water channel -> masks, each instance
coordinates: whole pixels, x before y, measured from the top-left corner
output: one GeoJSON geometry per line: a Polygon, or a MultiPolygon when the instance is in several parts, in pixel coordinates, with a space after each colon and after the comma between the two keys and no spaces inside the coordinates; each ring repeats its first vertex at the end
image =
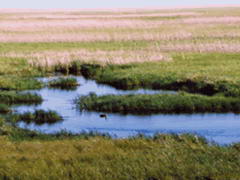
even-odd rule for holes
{"type": "MultiPolygon", "coordinates": [[[[117,138],[124,138],[140,134],[152,135],[156,133],[194,133],[205,137],[210,141],[214,141],[220,144],[229,144],[235,142],[240,142],[240,115],[232,113],[226,113],[218,114],[220,113],[192,114],[164,114],[142,115],[133,115],[111,114],[107,114],[108,118],[106,119],[99,116],[102,113],[96,112],[80,111],[73,102],[76,97],[89,94],[91,91],[98,95],[117,94],[117,95],[124,94],[147,94],[164,93],[168,94],[177,92],[170,91],[148,90],[144,89],[123,91],[116,89],[110,86],[97,84],[94,80],[87,80],[82,77],[75,77],[80,85],[76,90],[70,91],[46,88],[39,90],[30,91],[41,95],[45,101],[41,105],[33,106],[18,106],[14,109],[19,112],[33,111],[37,109],[53,110],[59,113],[64,119],[64,121],[54,124],[49,125],[47,124],[42,125],[19,123],[20,127],[36,130],[47,133],[52,133],[64,130],[76,133],[93,131],[103,133],[107,133],[117,138]]],[[[42,81],[48,81],[56,77],[52,77],[50,78],[43,78],[42,81]]]]}

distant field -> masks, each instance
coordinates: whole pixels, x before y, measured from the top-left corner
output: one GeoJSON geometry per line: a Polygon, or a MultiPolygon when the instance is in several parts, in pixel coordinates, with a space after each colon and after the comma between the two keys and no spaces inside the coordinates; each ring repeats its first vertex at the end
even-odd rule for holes
{"type": "Polygon", "coordinates": [[[116,63],[123,63],[143,61],[155,61],[170,60],[172,52],[197,52],[195,53],[211,52],[240,53],[240,12],[240,8],[231,8],[192,9],[172,10],[130,10],[108,11],[67,11],[63,12],[59,11],[39,11],[35,12],[31,11],[20,11],[0,12],[0,56],[19,57],[23,57],[29,59],[38,59],[42,65],[47,61],[57,63],[71,60],[92,61],[116,63]]]}

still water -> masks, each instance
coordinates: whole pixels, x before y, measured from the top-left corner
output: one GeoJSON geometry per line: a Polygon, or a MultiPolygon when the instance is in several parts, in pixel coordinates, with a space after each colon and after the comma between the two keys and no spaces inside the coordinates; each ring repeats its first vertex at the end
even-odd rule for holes
{"type": "MultiPolygon", "coordinates": [[[[142,115],[129,115],[113,114],[109,113],[107,114],[108,118],[105,119],[98,116],[102,113],[84,111],[80,112],[72,101],[78,96],[87,95],[92,91],[98,95],[115,94],[144,94],[167,93],[165,94],[177,93],[172,91],[147,90],[143,89],[123,91],[125,90],[119,90],[107,85],[100,85],[92,80],[87,80],[82,77],[76,77],[80,85],[77,89],[72,91],[44,88],[40,90],[32,91],[39,94],[43,97],[44,101],[41,105],[35,106],[19,106],[14,108],[18,112],[33,111],[36,109],[53,110],[58,112],[65,119],[62,122],[50,125],[46,124],[42,125],[19,123],[19,126],[22,127],[47,133],[53,133],[61,130],[65,130],[77,133],[84,131],[86,132],[91,131],[95,131],[103,133],[107,133],[118,138],[124,138],[136,135],[140,133],[148,135],[152,135],[156,133],[194,133],[206,137],[209,141],[214,141],[220,144],[229,144],[235,142],[240,142],[240,116],[232,113],[217,114],[213,113],[201,114],[164,114],[142,115]]],[[[42,81],[47,81],[53,78],[43,78],[42,81]]]]}

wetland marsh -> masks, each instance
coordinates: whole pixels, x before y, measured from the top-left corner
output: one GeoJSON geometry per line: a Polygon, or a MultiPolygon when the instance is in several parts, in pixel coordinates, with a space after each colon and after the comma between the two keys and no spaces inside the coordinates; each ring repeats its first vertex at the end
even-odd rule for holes
{"type": "MultiPolygon", "coordinates": [[[[87,132],[91,132],[91,131],[108,134],[115,138],[128,138],[139,134],[143,134],[152,136],[157,133],[191,133],[206,137],[210,141],[214,141],[221,144],[228,144],[240,141],[240,135],[238,130],[240,127],[239,115],[232,112],[224,113],[219,109],[218,113],[211,113],[207,112],[203,113],[185,113],[187,112],[178,113],[174,110],[162,113],[150,112],[147,110],[150,108],[145,108],[145,115],[144,110],[135,112],[135,114],[132,114],[126,111],[122,114],[118,113],[94,112],[79,108],[78,103],[78,97],[86,96],[87,98],[90,93],[92,96],[113,95],[129,95],[133,96],[142,94],[149,95],[159,94],[164,95],[176,95],[177,91],[167,91],[143,89],[131,90],[122,90],[116,89],[108,85],[98,84],[93,80],[88,80],[83,77],[77,76],[71,76],[71,79],[76,79],[76,83],[80,85],[74,89],[54,89],[47,87],[40,90],[32,90],[31,93],[37,94],[43,98],[43,103],[36,105],[28,106],[30,105],[18,105],[13,108],[16,113],[33,112],[38,109],[48,111],[49,109],[53,110],[63,117],[64,121],[52,123],[51,121],[40,124],[38,122],[34,123],[34,119],[31,123],[25,122],[18,123],[20,127],[43,132],[44,133],[55,133],[63,130],[74,133],[87,132]],[[100,115],[104,113],[108,116],[105,118],[101,118],[100,115]]],[[[51,77],[49,78],[43,78],[40,80],[46,83],[49,81],[57,81],[58,77],[51,77]]],[[[96,103],[98,99],[92,101],[96,103]]],[[[58,79],[62,79],[65,77],[61,77],[58,79]]],[[[145,102],[144,105],[148,106],[145,102]]],[[[97,109],[97,105],[92,105],[95,106],[97,109]]]]}
{"type": "Polygon", "coordinates": [[[138,10],[101,11],[61,10],[41,10],[37,12],[29,10],[0,11],[0,179],[149,179],[240,179],[240,153],[240,114],[240,28],[240,7],[225,8],[210,8],[163,10],[158,9],[138,10]]]}

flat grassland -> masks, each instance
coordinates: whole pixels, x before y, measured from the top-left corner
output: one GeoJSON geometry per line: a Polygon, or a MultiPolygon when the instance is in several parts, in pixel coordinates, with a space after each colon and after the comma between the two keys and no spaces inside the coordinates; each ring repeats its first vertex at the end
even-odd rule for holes
{"type": "MultiPolygon", "coordinates": [[[[230,8],[213,8],[162,10],[158,9],[140,10],[97,10],[93,11],[73,10],[0,10],[0,99],[4,99],[0,104],[0,113],[10,111],[8,107],[22,99],[16,91],[41,88],[42,84],[33,78],[47,75],[55,72],[70,73],[80,73],[101,83],[106,83],[116,87],[126,89],[142,87],[185,91],[190,94],[179,94],[177,99],[170,97],[173,104],[178,100],[185,101],[191,111],[190,101],[195,100],[194,108],[198,106],[203,109],[198,103],[207,104],[211,112],[214,107],[220,107],[219,111],[224,111],[229,103],[235,103],[229,111],[239,110],[240,80],[240,7],[230,8]],[[198,93],[193,96],[189,93],[198,93]]],[[[142,137],[114,140],[107,137],[84,135],[75,136],[64,132],[53,135],[46,135],[36,132],[32,132],[9,125],[9,118],[0,118],[0,179],[102,179],[231,179],[240,179],[240,145],[222,146],[205,142],[204,139],[190,135],[162,135],[151,138],[142,137]]],[[[94,101],[89,101],[85,109],[97,108],[95,102],[104,101],[109,108],[105,111],[112,111],[111,101],[118,99],[120,106],[115,108],[117,112],[121,111],[122,101],[129,100],[129,111],[134,113],[134,105],[142,101],[142,96],[137,96],[131,100],[117,97],[95,97],[94,101]]],[[[26,95],[30,101],[41,100],[38,96],[26,95]]],[[[150,100],[154,103],[157,99],[146,95],[145,99],[150,100]]],[[[185,105],[178,104],[178,108],[183,109],[185,105]]],[[[142,106],[140,111],[149,111],[142,106]]],[[[166,112],[171,111],[160,105],[166,112]]]]}

